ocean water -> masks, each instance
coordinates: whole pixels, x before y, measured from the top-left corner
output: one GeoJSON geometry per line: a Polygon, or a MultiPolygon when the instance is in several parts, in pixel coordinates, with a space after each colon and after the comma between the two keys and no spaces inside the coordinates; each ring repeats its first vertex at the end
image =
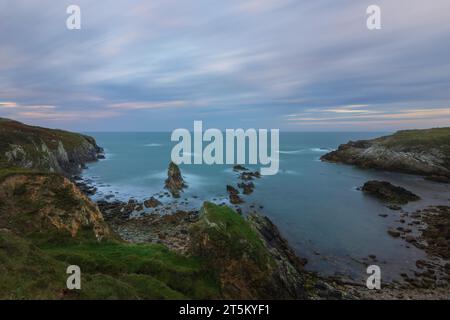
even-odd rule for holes
{"type": "MultiPolygon", "coordinates": [[[[415,176],[360,169],[351,166],[321,162],[320,156],[348,140],[369,139],[382,135],[382,133],[280,133],[280,169],[277,175],[263,177],[254,181],[256,187],[252,195],[242,196],[245,201],[244,212],[256,210],[270,217],[300,256],[308,259],[307,269],[326,275],[344,275],[359,281],[367,277],[365,259],[370,255],[376,255],[384,280],[398,279],[401,272],[412,273],[415,269],[415,261],[424,257],[424,253],[400,239],[395,239],[386,234],[389,226],[398,226],[399,213],[389,209],[380,201],[364,195],[356,189],[369,179],[382,179],[407,188],[420,195],[424,200],[404,206],[404,210],[411,211],[430,204],[449,204],[450,186],[427,181],[415,176]],[[389,214],[387,218],[379,217],[382,213],[389,214]]],[[[110,195],[122,200],[127,200],[131,197],[141,200],[162,192],[172,149],[176,142],[170,142],[170,133],[94,133],[89,134],[95,137],[99,145],[105,148],[106,159],[90,165],[83,173],[83,177],[95,184],[99,190],[93,199],[100,199],[110,195]]],[[[180,165],[181,170],[188,187],[179,200],[164,198],[167,203],[175,203],[197,210],[204,200],[227,204],[226,184],[238,184],[237,176],[230,165],[180,165]],[[182,204],[188,199],[189,205],[182,204]]],[[[260,166],[245,166],[257,170],[260,166]]]]}

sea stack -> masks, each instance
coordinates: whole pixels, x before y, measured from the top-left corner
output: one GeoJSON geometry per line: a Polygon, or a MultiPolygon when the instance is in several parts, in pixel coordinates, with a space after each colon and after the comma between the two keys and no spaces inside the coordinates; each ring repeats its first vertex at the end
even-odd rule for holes
{"type": "Polygon", "coordinates": [[[168,170],[168,177],[165,182],[165,188],[168,189],[174,198],[179,198],[180,196],[180,192],[186,185],[182,177],[181,172],[179,168],[175,163],[171,162],[170,162],[168,170]]]}

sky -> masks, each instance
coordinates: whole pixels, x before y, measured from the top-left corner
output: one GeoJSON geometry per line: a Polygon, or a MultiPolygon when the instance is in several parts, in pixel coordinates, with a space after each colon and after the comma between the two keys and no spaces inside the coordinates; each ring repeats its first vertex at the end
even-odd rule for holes
{"type": "Polygon", "coordinates": [[[0,116],[42,126],[79,131],[168,131],[178,128],[192,129],[194,120],[202,120],[205,128],[277,128],[283,131],[392,131],[400,129],[450,126],[450,1],[446,0],[226,0],[95,0],[42,0],[38,1],[0,0],[0,116]],[[70,30],[66,28],[67,7],[74,4],[81,8],[81,30],[70,30]],[[374,3],[381,8],[381,30],[368,30],[366,8],[374,3]]]}

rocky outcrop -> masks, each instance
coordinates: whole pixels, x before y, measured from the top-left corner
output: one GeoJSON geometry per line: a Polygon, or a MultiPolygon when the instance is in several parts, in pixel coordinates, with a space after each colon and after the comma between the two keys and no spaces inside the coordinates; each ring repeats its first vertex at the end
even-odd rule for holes
{"type": "Polygon", "coordinates": [[[424,222],[426,226],[421,235],[421,239],[427,243],[424,248],[429,254],[434,255],[446,260],[448,266],[446,269],[450,279],[450,207],[446,206],[433,206],[435,207],[430,207],[423,210],[419,213],[422,221],[424,222]]]}
{"type": "Polygon", "coordinates": [[[365,193],[373,196],[383,201],[388,202],[394,204],[405,204],[411,201],[415,201],[420,200],[420,197],[413,193],[399,186],[395,186],[388,182],[384,181],[379,181],[373,180],[365,183],[361,189],[365,193]]]}
{"type": "Polygon", "coordinates": [[[436,129],[400,131],[390,136],[381,137],[373,140],[351,141],[346,144],[340,145],[337,150],[331,152],[321,157],[322,161],[337,162],[354,165],[364,168],[370,168],[428,176],[440,181],[445,182],[450,176],[450,128],[436,128],[436,129]]]}
{"type": "Polygon", "coordinates": [[[251,214],[248,219],[250,224],[258,233],[261,239],[263,239],[265,246],[269,251],[275,262],[275,270],[276,286],[280,292],[279,294],[286,295],[286,293],[293,298],[298,298],[305,297],[304,278],[304,267],[307,263],[307,259],[302,259],[297,256],[294,251],[289,245],[286,239],[283,238],[278,229],[269,218],[255,214],[251,214]]]}
{"type": "Polygon", "coordinates": [[[239,165],[234,165],[233,167],[233,171],[237,171],[235,172],[242,171],[247,171],[248,169],[243,166],[238,164],[239,165]]]}
{"type": "Polygon", "coordinates": [[[100,240],[111,236],[110,231],[96,205],[89,200],[72,182],[60,175],[54,174],[15,174],[2,179],[0,183],[0,228],[6,228],[22,235],[27,235],[39,233],[50,233],[54,231],[76,237],[81,234],[100,240]]]}
{"type": "Polygon", "coordinates": [[[165,182],[165,188],[168,189],[174,198],[178,198],[180,197],[180,193],[186,186],[186,185],[181,174],[181,172],[179,168],[175,163],[171,162],[169,165],[168,172],[168,177],[165,182]]]}
{"type": "Polygon", "coordinates": [[[47,172],[54,172],[63,174],[67,176],[79,173],[86,163],[95,161],[102,156],[103,150],[96,143],[94,138],[85,135],[59,130],[48,129],[39,127],[29,126],[16,121],[0,118],[0,165],[11,167],[16,167],[47,172]]]}
{"type": "Polygon", "coordinates": [[[254,183],[252,182],[247,183],[243,182],[241,183],[239,183],[238,186],[239,188],[243,189],[243,194],[248,195],[252,193],[255,187],[254,183]]]}
{"type": "Polygon", "coordinates": [[[258,171],[253,172],[249,171],[245,171],[240,174],[239,179],[243,180],[244,181],[254,180],[252,179],[256,178],[260,178],[261,176],[260,172],[258,171]]]}
{"type": "Polygon", "coordinates": [[[149,199],[144,201],[144,206],[147,208],[154,208],[159,206],[163,204],[160,201],[153,197],[152,197],[149,199]]]}
{"type": "Polygon", "coordinates": [[[191,245],[190,252],[195,256],[202,257],[215,273],[219,280],[223,298],[228,299],[300,299],[307,297],[301,272],[302,262],[295,257],[274,226],[265,219],[254,216],[250,223],[226,206],[218,206],[211,203],[205,203],[202,208],[199,219],[191,228],[191,245]]]}
{"type": "Polygon", "coordinates": [[[239,195],[239,191],[237,189],[230,185],[227,185],[226,188],[227,192],[229,195],[230,203],[233,204],[240,204],[244,202],[240,197],[239,195]]]}

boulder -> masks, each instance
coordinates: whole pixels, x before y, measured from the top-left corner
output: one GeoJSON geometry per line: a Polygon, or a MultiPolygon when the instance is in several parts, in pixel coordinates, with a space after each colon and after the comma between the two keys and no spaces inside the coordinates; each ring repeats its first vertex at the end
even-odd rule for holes
{"type": "Polygon", "coordinates": [[[392,185],[391,183],[384,181],[380,181],[372,180],[374,181],[369,181],[364,184],[361,190],[365,193],[373,196],[383,201],[395,204],[405,204],[411,201],[415,201],[420,200],[420,197],[413,193],[401,187],[392,185]]]}
{"type": "Polygon", "coordinates": [[[161,205],[162,203],[160,201],[153,197],[152,197],[149,199],[144,201],[144,204],[146,208],[154,208],[161,205]]]}

